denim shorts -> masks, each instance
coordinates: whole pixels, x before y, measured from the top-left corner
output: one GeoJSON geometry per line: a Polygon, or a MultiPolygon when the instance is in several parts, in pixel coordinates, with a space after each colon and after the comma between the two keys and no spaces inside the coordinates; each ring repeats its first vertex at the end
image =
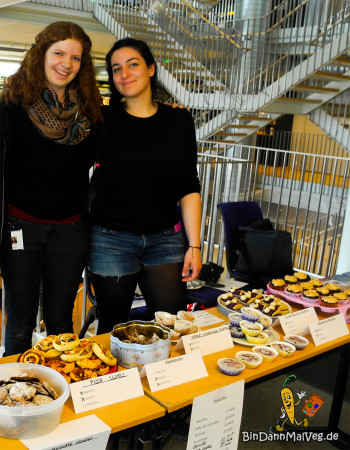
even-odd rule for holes
{"type": "Polygon", "coordinates": [[[91,232],[91,245],[89,259],[88,263],[90,271],[101,276],[121,276],[134,274],[140,271],[143,265],[162,265],[172,263],[180,263],[184,261],[184,239],[182,231],[175,231],[173,227],[167,229],[159,232],[143,235],[133,233],[125,231],[114,231],[93,224],[91,232]]]}

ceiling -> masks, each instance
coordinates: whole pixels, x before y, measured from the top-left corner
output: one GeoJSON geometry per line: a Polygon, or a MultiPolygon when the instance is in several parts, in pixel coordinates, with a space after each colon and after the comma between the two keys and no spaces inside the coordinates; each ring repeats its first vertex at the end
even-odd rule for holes
{"type": "Polygon", "coordinates": [[[101,23],[94,19],[91,13],[68,9],[16,1],[0,0],[0,61],[21,61],[27,48],[34,42],[34,38],[44,27],[53,22],[61,20],[74,22],[81,26],[90,37],[93,45],[92,50],[97,73],[103,76],[104,68],[104,57],[116,39],[101,23]]]}

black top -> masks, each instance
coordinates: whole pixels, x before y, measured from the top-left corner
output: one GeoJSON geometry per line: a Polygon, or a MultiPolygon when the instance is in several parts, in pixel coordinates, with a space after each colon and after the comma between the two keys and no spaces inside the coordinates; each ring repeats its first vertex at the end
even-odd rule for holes
{"type": "Polygon", "coordinates": [[[179,219],[175,208],[179,200],[188,194],[200,191],[197,169],[197,149],[194,124],[190,113],[186,110],[159,104],[157,113],[148,118],[139,118],[128,114],[121,105],[115,109],[105,123],[104,144],[102,148],[101,164],[98,170],[104,189],[103,195],[97,196],[96,202],[102,204],[98,217],[94,218],[95,223],[108,229],[129,231],[137,233],[148,233],[162,230],[176,224],[179,219]]]}
{"type": "Polygon", "coordinates": [[[92,132],[86,139],[75,145],[59,144],[42,136],[30,120],[25,110],[21,106],[1,104],[2,113],[6,112],[7,120],[7,126],[2,147],[6,146],[5,196],[4,201],[37,218],[49,220],[64,219],[82,212],[86,205],[89,176],[89,169],[93,163],[95,142],[92,132]]]}

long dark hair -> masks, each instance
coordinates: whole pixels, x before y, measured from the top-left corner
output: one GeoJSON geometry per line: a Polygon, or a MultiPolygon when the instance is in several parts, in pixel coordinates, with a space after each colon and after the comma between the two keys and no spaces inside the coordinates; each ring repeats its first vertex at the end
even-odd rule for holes
{"type": "Polygon", "coordinates": [[[87,115],[93,124],[102,119],[101,109],[102,99],[96,84],[95,72],[90,51],[92,46],[90,38],[79,25],[67,21],[59,21],[50,24],[35,37],[35,43],[27,52],[17,72],[8,78],[5,83],[2,98],[7,104],[11,103],[20,105],[25,108],[29,108],[38,99],[45,84],[45,74],[44,65],[46,52],[54,43],[68,39],[72,39],[81,43],[83,49],[80,68],[78,73],[69,86],[76,88],[80,99],[82,112],[87,115]]]}
{"type": "Polygon", "coordinates": [[[122,48],[128,47],[132,48],[138,52],[145,61],[146,64],[149,68],[153,63],[155,67],[154,74],[150,79],[151,86],[152,100],[157,100],[158,83],[157,66],[156,62],[152,53],[149,47],[145,41],[139,40],[129,37],[116,41],[106,56],[106,62],[110,88],[111,96],[110,105],[113,106],[119,103],[123,97],[120,93],[116,88],[114,84],[113,77],[113,71],[111,61],[112,56],[114,52],[122,48]]]}

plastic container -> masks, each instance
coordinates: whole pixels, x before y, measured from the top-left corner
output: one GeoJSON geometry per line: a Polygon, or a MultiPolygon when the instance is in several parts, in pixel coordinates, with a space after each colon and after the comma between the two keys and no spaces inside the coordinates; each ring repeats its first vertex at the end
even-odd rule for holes
{"type": "Polygon", "coordinates": [[[15,439],[26,439],[35,438],[46,434],[54,430],[59,424],[61,420],[64,404],[68,397],[70,392],[68,384],[61,374],[54,370],[48,367],[40,365],[27,363],[9,363],[0,365],[0,379],[4,379],[22,373],[26,373],[36,376],[41,382],[45,381],[51,385],[56,391],[59,397],[50,403],[38,406],[22,407],[13,407],[0,405],[0,436],[15,439]]]}

